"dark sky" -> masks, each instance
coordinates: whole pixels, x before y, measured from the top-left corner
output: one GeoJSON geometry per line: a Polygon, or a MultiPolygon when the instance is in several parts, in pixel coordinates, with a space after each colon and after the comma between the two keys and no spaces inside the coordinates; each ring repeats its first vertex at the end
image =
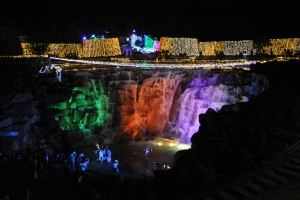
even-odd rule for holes
{"type": "Polygon", "coordinates": [[[112,37],[129,34],[133,28],[139,33],[151,34],[159,37],[163,36],[170,37],[191,37],[203,40],[246,39],[252,39],[256,36],[266,35],[271,38],[278,37],[299,37],[300,29],[297,22],[299,17],[297,3],[291,3],[284,1],[273,3],[255,0],[251,1],[232,0],[228,1],[222,0],[213,0],[201,1],[197,0],[167,1],[138,1],[134,0],[130,1],[84,1],[80,2],[76,1],[56,0],[51,1],[11,1],[1,2],[0,13],[0,25],[10,27],[16,30],[19,35],[37,34],[48,35],[44,37],[65,38],[69,37],[74,38],[81,37],[81,35],[94,34],[98,35],[105,34],[112,37]]]}

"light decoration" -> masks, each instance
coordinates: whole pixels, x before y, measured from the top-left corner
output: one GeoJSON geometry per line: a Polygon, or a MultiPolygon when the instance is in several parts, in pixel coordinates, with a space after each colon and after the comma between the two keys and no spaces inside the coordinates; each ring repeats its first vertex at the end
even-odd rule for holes
{"type": "Polygon", "coordinates": [[[263,47],[264,52],[267,54],[271,54],[271,50],[273,55],[285,55],[285,51],[283,50],[292,50],[292,52],[299,50],[299,38],[286,38],[284,39],[270,39],[270,46],[267,46],[263,47]]]}
{"type": "Polygon", "coordinates": [[[51,43],[48,47],[48,52],[46,53],[52,56],[62,57],[62,58],[71,56],[75,56],[79,54],[81,47],[81,45],[79,44],[56,44],[51,43]]]}
{"type": "Polygon", "coordinates": [[[254,48],[253,47],[253,41],[251,40],[243,40],[239,41],[213,41],[203,42],[199,42],[199,52],[201,52],[201,55],[208,56],[216,56],[222,52],[223,52],[224,55],[229,56],[233,56],[238,54],[241,52],[245,52],[248,54],[250,54],[251,50],[252,50],[254,54],[256,52],[254,48]]]}
{"type": "Polygon", "coordinates": [[[50,56],[48,55],[4,55],[0,56],[0,58],[17,58],[15,59],[20,58],[39,58],[44,57],[42,58],[47,58],[50,56]]]}
{"type": "Polygon", "coordinates": [[[152,39],[151,37],[144,35],[144,39],[140,36],[138,36],[134,34],[132,34],[131,37],[131,47],[135,50],[139,52],[146,53],[150,53],[154,52],[158,49],[159,43],[159,42],[156,38],[152,39]],[[140,43],[144,42],[144,47],[136,45],[137,41],[142,42],[140,43]]]}
{"type": "MultiPolygon", "coordinates": [[[[186,54],[188,56],[197,56],[200,54],[206,56],[216,56],[218,53],[223,52],[225,56],[232,56],[236,55],[240,52],[250,54],[251,50],[255,54],[257,53],[253,46],[253,40],[229,41],[214,41],[198,42],[197,39],[189,38],[175,38],[161,37],[159,41],[151,41],[150,38],[146,37],[146,46],[153,46],[153,49],[149,48],[144,49],[136,46],[135,43],[138,40],[142,41],[141,37],[133,34],[131,37],[131,43],[137,50],[142,52],[167,51],[173,55],[186,54]]],[[[43,55],[46,56],[58,57],[62,58],[71,57],[85,58],[94,57],[104,57],[121,55],[121,50],[118,38],[107,38],[109,39],[103,38],[95,40],[93,39],[83,39],[82,43],[67,43],[69,44],[61,43],[49,43],[43,55]]],[[[285,54],[285,50],[292,50],[293,53],[300,50],[300,38],[285,38],[283,39],[270,39],[270,46],[263,47],[265,54],[272,54],[275,56],[281,56],[285,54]]],[[[24,54],[20,57],[35,57],[33,49],[33,44],[29,43],[20,43],[24,54]]]]}
{"type": "Polygon", "coordinates": [[[199,54],[197,43],[197,39],[187,38],[173,38],[171,43],[172,47],[170,52],[172,55],[176,55],[185,54],[188,56],[198,56],[199,54]]]}
{"type": "Polygon", "coordinates": [[[146,35],[144,36],[145,38],[145,48],[149,48],[150,50],[152,47],[152,50],[154,46],[154,42],[155,40],[150,37],[146,35]]]}
{"type": "Polygon", "coordinates": [[[197,39],[191,38],[174,38],[162,37],[160,40],[160,45],[158,49],[160,51],[168,51],[170,54],[175,55],[185,54],[188,56],[199,56],[198,46],[198,42],[197,39]]]}
{"type": "Polygon", "coordinates": [[[104,39],[96,40],[91,39],[83,41],[82,49],[82,53],[78,56],[81,57],[86,57],[84,58],[93,57],[103,57],[112,56],[121,55],[121,50],[118,38],[108,38],[104,39]]]}
{"type": "Polygon", "coordinates": [[[138,41],[142,41],[142,37],[140,36],[138,36],[134,34],[132,34],[131,42],[131,46],[132,48],[136,48],[140,49],[140,47],[138,46],[136,46],[136,42],[138,41]]]}
{"type": "Polygon", "coordinates": [[[231,69],[235,67],[242,68],[245,70],[249,70],[249,66],[252,64],[256,64],[258,62],[262,62],[258,60],[247,61],[247,60],[236,61],[221,59],[223,60],[204,60],[198,63],[179,63],[173,64],[175,63],[175,59],[171,60],[166,60],[166,62],[164,63],[158,63],[154,60],[151,62],[150,60],[148,63],[144,63],[139,60],[130,60],[130,62],[118,62],[117,60],[109,61],[94,61],[75,59],[60,58],[54,57],[50,57],[50,59],[66,61],[66,62],[90,64],[97,65],[114,66],[123,67],[127,67],[142,68],[146,66],[148,68],[175,69],[173,68],[180,69],[198,69],[196,68],[208,69],[208,70],[217,68],[218,69],[231,69]]]}
{"type": "Polygon", "coordinates": [[[199,42],[199,52],[201,52],[201,55],[208,56],[216,56],[218,52],[224,51],[223,50],[223,42],[211,41],[207,42],[199,42]]]}
{"type": "Polygon", "coordinates": [[[241,52],[245,52],[249,55],[252,49],[253,54],[256,54],[256,51],[253,46],[253,41],[251,40],[243,40],[239,41],[224,41],[224,48],[223,46],[224,51],[224,55],[236,55],[240,53],[241,52]]]}
{"type": "Polygon", "coordinates": [[[83,131],[87,132],[92,129],[96,126],[102,126],[109,120],[111,116],[108,112],[109,108],[109,101],[101,82],[97,80],[91,80],[91,83],[85,86],[79,87],[74,88],[69,99],[63,102],[57,103],[53,103],[48,106],[52,109],[65,110],[60,116],[56,118],[62,130],[75,131],[79,131],[80,134],[84,134],[81,132],[83,131]]]}
{"type": "Polygon", "coordinates": [[[145,46],[143,51],[148,52],[148,53],[153,52],[157,50],[157,44],[158,43],[154,43],[158,40],[155,38],[152,39],[151,37],[145,35],[144,38],[145,36],[145,46]],[[155,44],[156,44],[156,48],[155,49],[155,44]]]}
{"type": "MultiPolygon", "coordinates": [[[[58,57],[62,57],[62,58],[70,56],[76,56],[80,53],[81,49],[81,44],[72,43],[68,44],[61,43],[57,44],[50,43],[44,53],[46,55],[54,56],[58,57]]],[[[23,54],[24,56],[33,55],[33,47],[31,43],[21,43],[22,51],[23,49],[23,54]]]]}
{"type": "MultiPolygon", "coordinates": [[[[80,58],[85,57],[103,57],[121,55],[121,50],[118,38],[109,38],[105,39],[101,38],[96,40],[92,39],[87,40],[83,40],[82,44],[70,43],[71,44],[57,43],[59,44],[50,43],[47,48],[46,52],[44,52],[45,55],[49,55],[51,56],[64,58],[67,57],[76,57],[76,56],[80,58]]],[[[33,48],[31,44],[32,43],[21,43],[21,46],[23,51],[23,55],[26,56],[33,55],[33,48]]]]}
{"type": "Polygon", "coordinates": [[[159,51],[167,51],[171,52],[172,50],[172,39],[174,38],[162,37],[161,36],[160,42],[159,51]]]}
{"type": "Polygon", "coordinates": [[[154,41],[154,51],[159,51],[160,41],[154,41]]]}

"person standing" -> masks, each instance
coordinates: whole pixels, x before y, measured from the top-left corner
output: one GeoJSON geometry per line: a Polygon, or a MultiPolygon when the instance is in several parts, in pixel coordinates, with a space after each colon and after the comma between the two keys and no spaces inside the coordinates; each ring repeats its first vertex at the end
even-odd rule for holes
{"type": "Polygon", "coordinates": [[[143,151],[146,158],[147,159],[149,155],[153,150],[152,149],[148,149],[148,148],[144,150],[143,151]]]}
{"type": "Polygon", "coordinates": [[[75,163],[76,165],[75,160],[76,156],[76,152],[74,151],[71,155],[70,153],[70,158],[72,166],[72,169],[75,169],[75,163]]]}
{"type": "Polygon", "coordinates": [[[84,162],[84,157],[85,157],[83,153],[80,153],[78,157],[78,162],[79,164],[83,162],[84,162]]]}
{"type": "Polygon", "coordinates": [[[105,150],[103,147],[103,159],[107,164],[107,152],[108,146],[106,146],[105,150]]]}
{"type": "Polygon", "coordinates": [[[103,164],[103,159],[104,153],[103,155],[103,150],[101,147],[99,150],[99,161],[102,166],[103,164]]]}
{"type": "Polygon", "coordinates": [[[81,175],[83,179],[86,174],[86,171],[88,167],[89,160],[87,157],[84,162],[80,163],[81,169],[81,175]]]}
{"type": "Polygon", "coordinates": [[[113,172],[119,172],[118,165],[118,160],[115,160],[113,164],[113,172]]]}
{"type": "Polygon", "coordinates": [[[111,163],[111,154],[112,154],[110,149],[108,147],[107,152],[107,163],[110,167],[111,163]]]}

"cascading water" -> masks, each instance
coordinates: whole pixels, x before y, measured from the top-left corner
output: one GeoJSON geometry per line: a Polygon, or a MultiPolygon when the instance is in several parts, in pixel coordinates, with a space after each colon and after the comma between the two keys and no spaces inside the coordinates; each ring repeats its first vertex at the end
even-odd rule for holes
{"type": "Polygon", "coordinates": [[[199,73],[198,78],[193,78],[188,87],[183,93],[178,101],[179,101],[178,115],[172,123],[175,124],[174,128],[169,132],[176,132],[176,134],[182,143],[190,143],[190,139],[193,134],[198,131],[200,125],[198,115],[206,112],[208,108],[211,108],[218,112],[223,105],[228,105],[248,101],[248,98],[252,95],[256,95],[267,87],[265,78],[254,76],[252,81],[248,81],[249,85],[246,85],[243,77],[235,73],[221,73],[217,74],[209,73],[199,73]],[[258,85],[257,81],[263,81],[262,85],[258,85]]]}
{"type": "Polygon", "coordinates": [[[232,104],[245,101],[261,92],[268,86],[267,81],[264,76],[248,72],[244,73],[224,72],[219,73],[215,72],[202,70],[172,71],[152,71],[121,71],[113,74],[81,73],[76,74],[78,85],[73,90],[70,99],[66,102],[61,102],[64,107],[58,119],[62,129],[67,131],[80,132],[89,132],[92,134],[99,135],[111,141],[124,140],[136,141],[154,139],[158,137],[178,138],[182,143],[190,143],[190,139],[193,134],[198,131],[200,125],[198,119],[199,114],[204,113],[209,107],[217,111],[224,105],[232,104]]]}

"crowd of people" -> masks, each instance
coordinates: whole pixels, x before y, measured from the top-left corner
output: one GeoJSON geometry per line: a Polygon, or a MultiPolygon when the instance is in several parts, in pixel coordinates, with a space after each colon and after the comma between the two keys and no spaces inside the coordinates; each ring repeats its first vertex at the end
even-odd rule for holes
{"type": "Polygon", "coordinates": [[[60,161],[61,162],[60,167],[63,168],[66,180],[67,179],[69,179],[69,169],[71,168],[76,171],[75,172],[74,175],[76,180],[80,183],[82,181],[86,174],[86,170],[88,169],[89,158],[85,157],[86,156],[82,153],[80,153],[77,157],[76,151],[73,151],[66,160],[62,153],[57,155],[57,156],[60,161]],[[64,162],[63,164],[61,163],[64,162]]]}
{"type": "MultiPolygon", "coordinates": [[[[59,188],[57,180],[65,180],[65,182],[59,182],[59,184],[70,188],[73,185],[81,189],[86,188],[88,184],[93,184],[89,181],[95,180],[90,173],[86,173],[90,162],[90,160],[83,152],[77,153],[73,150],[61,152],[52,152],[46,149],[43,149],[33,152],[28,148],[28,152],[22,152],[16,151],[12,159],[14,160],[19,170],[24,170],[24,166],[28,166],[29,179],[25,179],[24,174],[18,178],[18,183],[23,196],[23,193],[27,200],[32,196],[36,197],[39,192],[43,188],[48,187],[47,184],[53,185],[51,187],[58,189],[59,188]],[[58,168],[54,168],[56,164],[58,168]]],[[[101,164],[104,168],[111,169],[111,172],[116,173],[120,172],[119,169],[119,161],[115,159],[112,159],[112,153],[109,147],[101,147],[98,145],[96,149],[98,166],[101,168],[101,164]]],[[[6,162],[2,160],[3,156],[1,156],[0,176],[9,171],[6,162]]],[[[144,149],[145,156],[148,156],[152,151],[152,149],[144,149]]],[[[97,166],[97,162],[93,163],[93,168],[97,166]]],[[[100,177],[104,178],[106,177],[103,173],[100,177]]],[[[5,198],[6,192],[1,195],[5,198]]],[[[121,173],[117,177],[123,177],[121,173]]],[[[126,182],[126,175],[123,180],[126,182]]],[[[10,196],[11,192],[7,195],[10,196]]],[[[136,157],[136,151],[134,155],[136,157]]]]}
{"type": "Polygon", "coordinates": [[[118,165],[118,160],[115,160],[112,164],[112,153],[109,147],[107,145],[105,148],[102,146],[96,145],[97,149],[95,152],[97,155],[98,153],[98,160],[100,164],[101,165],[105,165],[114,167],[113,168],[113,172],[119,172],[118,165]]]}

